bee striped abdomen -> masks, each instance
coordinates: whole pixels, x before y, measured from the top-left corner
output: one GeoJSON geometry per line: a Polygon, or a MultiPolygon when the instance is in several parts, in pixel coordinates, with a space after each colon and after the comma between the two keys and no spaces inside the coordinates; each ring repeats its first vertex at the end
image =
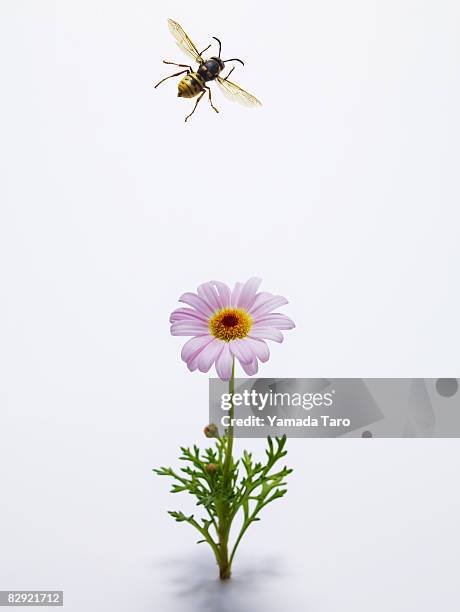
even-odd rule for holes
{"type": "Polygon", "coordinates": [[[191,98],[195,97],[202,91],[204,87],[204,81],[201,76],[196,73],[197,72],[192,72],[183,77],[180,81],[178,85],[178,97],[191,98]]]}

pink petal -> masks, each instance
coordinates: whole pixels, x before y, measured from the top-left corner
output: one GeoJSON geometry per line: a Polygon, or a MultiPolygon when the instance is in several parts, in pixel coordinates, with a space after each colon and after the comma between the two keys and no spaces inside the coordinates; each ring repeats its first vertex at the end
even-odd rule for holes
{"type": "Polygon", "coordinates": [[[258,363],[256,358],[252,362],[248,363],[246,363],[240,362],[245,372],[248,376],[251,376],[257,373],[258,369],[258,363]]]}
{"type": "Polygon", "coordinates": [[[207,321],[206,317],[201,313],[194,309],[188,308],[178,308],[171,313],[170,318],[171,323],[178,321],[185,320],[196,320],[207,321]]]}
{"type": "Polygon", "coordinates": [[[176,336],[186,336],[190,335],[194,336],[207,334],[209,331],[208,325],[202,322],[198,321],[177,321],[172,324],[171,329],[171,335],[176,336]]]}
{"type": "Polygon", "coordinates": [[[178,301],[187,304],[191,306],[206,316],[210,316],[213,311],[209,304],[199,296],[190,292],[186,292],[180,297],[178,301]]]}
{"type": "Polygon", "coordinates": [[[266,292],[261,292],[256,295],[256,298],[254,302],[249,311],[250,313],[252,312],[262,304],[268,301],[269,299],[273,299],[274,295],[270,293],[266,292]]]}
{"type": "Polygon", "coordinates": [[[223,380],[230,380],[232,373],[233,361],[233,357],[230,351],[229,347],[229,343],[224,343],[224,346],[221,352],[216,361],[216,370],[219,377],[223,380]]]}
{"type": "Polygon", "coordinates": [[[283,342],[283,337],[282,333],[278,330],[274,328],[256,328],[255,329],[253,325],[250,332],[250,337],[257,339],[265,339],[272,340],[278,342],[283,342]]]}
{"type": "Polygon", "coordinates": [[[274,327],[278,329],[293,329],[295,326],[295,324],[290,318],[283,314],[277,313],[271,313],[262,315],[254,319],[253,327],[274,327]]]}
{"type": "Polygon", "coordinates": [[[205,301],[209,304],[213,311],[219,310],[220,308],[219,302],[216,290],[211,283],[204,283],[198,287],[198,295],[205,301]]]}
{"type": "Polygon", "coordinates": [[[188,370],[192,372],[196,370],[198,366],[197,367],[198,357],[199,355],[196,356],[189,361],[187,363],[188,370]]]}
{"type": "Polygon", "coordinates": [[[194,326],[197,327],[204,329],[208,329],[208,324],[206,321],[198,319],[195,319],[191,320],[182,320],[176,321],[172,323],[172,327],[177,327],[177,328],[194,326]]]}
{"type": "Polygon", "coordinates": [[[238,307],[248,310],[253,304],[256,298],[257,289],[258,289],[262,281],[262,279],[255,277],[253,277],[246,282],[243,287],[239,296],[238,301],[238,307]]]}
{"type": "Polygon", "coordinates": [[[233,306],[237,306],[240,293],[241,293],[243,287],[242,283],[237,282],[232,292],[231,297],[231,305],[233,306]]]}
{"type": "Polygon", "coordinates": [[[249,345],[256,356],[262,363],[268,361],[270,355],[269,348],[265,341],[248,337],[245,340],[249,345]]]}
{"type": "Polygon", "coordinates": [[[287,304],[288,300],[282,296],[272,296],[260,302],[256,301],[252,307],[249,312],[254,318],[270,312],[276,308],[283,305],[287,304]]]}
{"type": "Polygon", "coordinates": [[[197,365],[200,371],[205,373],[208,372],[212,365],[220,354],[223,348],[224,342],[215,338],[199,353],[197,365]]]}
{"type": "Polygon", "coordinates": [[[187,341],[183,346],[181,353],[181,357],[183,361],[188,362],[197,356],[201,351],[204,347],[212,341],[212,336],[208,334],[209,335],[196,336],[187,341]]]}
{"type": "MultiPolygon", "coordinates": [[[[201,350],[196,352],[196,354],[191,357],[187,363],[187,365],[188,369],[192,372],[198,369],[198,360],[200,355],[202,351],[201,350]]],[[[210,344],[206,345],[207,346],[210,344]]]]}
{"type": "Polygon", "coordinates": [[[233,355],[238,358],[242,362],[249,363],[256,357],[245,339],[237,339],[230,342],[230,350],[233,355]]]}
{"type": "Polygon", "coordinates": [[[210,281],[216,287],[219,298],[219,302],[220,308],[228,308],[231,304],[231,292],[229,288],[225,283],[218,281],[210,281]]]}

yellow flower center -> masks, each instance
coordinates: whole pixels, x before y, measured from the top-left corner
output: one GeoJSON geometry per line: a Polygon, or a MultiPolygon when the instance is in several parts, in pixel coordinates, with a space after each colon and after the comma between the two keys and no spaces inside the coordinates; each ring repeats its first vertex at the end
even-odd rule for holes
{"type": "Polygon", "coordinates": [[[224,308],[213,315],[209,320],[209,328],[210,332],[213,336],[226,342],[229,342],[238,338],[243,338],[247,336],[251,328],[253,322],[252,318],[248,313],[241,309],[233,308],[224,308]]]}

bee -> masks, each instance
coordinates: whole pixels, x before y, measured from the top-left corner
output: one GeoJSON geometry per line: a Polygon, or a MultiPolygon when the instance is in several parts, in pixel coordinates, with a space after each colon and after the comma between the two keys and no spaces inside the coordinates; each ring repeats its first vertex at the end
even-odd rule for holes
{"type": "Polygon", "coordinates": [[[185,69],[161,79],[156,85],[155,88],[168,79],[185,74],[178,83],[178,97],[191,98],[198,96],[192,111],[185,119],[186,122],[194,113],[199,103],[207,91],[210,105],[215,112],[219,112],[213,103],[211,90],[206,84],[211,81],[216,81],[226,97],[249,106],[262,105],[258,99],[228,79],[234,69],[233,66],[225,78],[220,76],[225,67],[225,62],[237,61],[244,65],[242,59],[234,58],[226,60],[221,60],[221,42],[217,37],[212,37],[219,45],[219,54],[206,60],[202,56],[211,46],[206,47],[202,52],[198,52],[197,48],[179,24],[171,19],[168,19],[168,26],[171,33],[182,50],[200,65],[195,72],[190,65],[176,63],[164,60],[163,63],[176,66],[185,69]]]}

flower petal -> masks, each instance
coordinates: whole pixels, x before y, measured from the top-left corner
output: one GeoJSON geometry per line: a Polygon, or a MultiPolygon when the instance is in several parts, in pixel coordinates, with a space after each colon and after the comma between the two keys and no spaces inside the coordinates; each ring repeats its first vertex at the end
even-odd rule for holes
{"type": "Polygon", "coordinates": [[[270,355],[269,348],[265,341],[249,337],[245,339],[245,340],[252,350],[258,359],[262,362],[268,361],[270,355]]]}
{"type": "Polygon", "coordinates": [[[209,304],[199,296],[191,292],[187,292],[180,297],[178,301],[187,304],[191,306],[206,316],[210,316],[213,311],[209,304]]]}
{"type": "Polygon", "coordinates": [[[239,295],[238,300],[237,306],[244,309],[248,310],[253,304],[256,298],[257,291],[262,281],[262,279],[256,277],[252,277],[244,285],[239,295]]]}
{"type": "Polygon", "coordinates": [[[206,316],[194,309],[190,308],[178,308],[171,313],[170,318],[171,323],[178,321],[185,320],[196,320],[207,321],[206,316]]]}
{"type": "Polygon", "coordinates": [[[225,308],[231,306],[231,292],[229,287],[225,283],[218,281],[210,281],[216,287],[219,299],[220,308],[225,308]]]}
{"type": "Polygon", "coordinates": [[[240,293],[241,293],[243,287],[242,283],[237,282],[232,292],[231,297],[231,306],[237,306],[240,293]]]}
{"type": "Polygon", "coordinates": [[[246,363],[240,362],[245,372],[248,376],[251,376],[257,373],[258,369],[258,364],[257,359],[253,358],[255,359],[249,363],[246,363]]]}
{"type": "Polygon", "coordinates": [[[261,292],[256,295],[256,298],[253,304],[249,310],[250,314],[262,304],[275,297],[273,294],[266,292],[261,292]]]}
{"type": "Polygon", "coordinates": [[[189,370],[190,371],[192,372],[196,370],[198,366],[197,365],[198,360],[198,356],[194,357],[194,358],[187,362],[187,366],[189,370]]]}
{"type": "Polygon", "coordinates": [[[283,342],[283,334],[278,329],[268,327],[264,328],[254,328],[254,325],[251,329],[249,337],[257,339],[265,339],[272,340],[278,342],[283,342]]]}
{"type": "Polygon", "coordinates": [[[230,351],[229,347],[229,343],[224,343],[224,346],[220,354],[216,360],[216,371],[219,377],[223,380],[230,380],[232,373],[233,361],[233,357],[230,351]]]}
{"type": "Polygon", "coordinates": [[[197,290],[199,298],[200,297],[209,304],[213,311],[219,310],[220,308],[219,302],[218,298],[217,293],[214,287],[211,283],[204,283],[199,286],[197,290]]]}
{"type": "MultiPolygon", "coordinates": [[[[258,299],[257,298],[253,305],[249,312],[254,318],[270,312],[276,308],[283,305],[287,304],[288,300],[282,296],[272,296],[264,298],[258,299]]],[[[258,298],[259,296],[264,294],[259,294],[258,298]]]]}
{"type": "Polygon", "coordinates": [[[295,327],[295,323],[290,318],[283,314],[279,313],[267,313],[269,314],[262,315],[254,319],[253,327],[274,327],[277,329],[292,329],[295,327]]]}
{"type": "Polygon", "coordinates": [[[197,364],[200,371],[205,373],[208,372],[212,365],[218,357],[224,347],[223,346],[224,342],[215,338],[199,353],[197,364]]]}
{"type": "Polygon", "coordinates": [[[242,362],[246,363],[250,363],[255,357],[255,356],[249,345],[245,339],[236,339],[230,342],[230,350],[232,354],[236,357],[242,362]]]}
{"type": "Polygon", "coordinates": [[[205,346],[211,342],[213,338],[211,335],[207,334],[207,335],[196,336],[190,339],[183,345],[181,353],[181,357],[183,361],[187,362],[191,360],[198,355],[205,346]]]}
{"type": "Polygon", "coordinates": [[[192,335],[192,336],[208,334],[209,330],[208,325],[205,323],[197,320],[195,321],[180,321],[174,322],[171,326],[171,335],[176,336],[187,336],[192,335]]]}

